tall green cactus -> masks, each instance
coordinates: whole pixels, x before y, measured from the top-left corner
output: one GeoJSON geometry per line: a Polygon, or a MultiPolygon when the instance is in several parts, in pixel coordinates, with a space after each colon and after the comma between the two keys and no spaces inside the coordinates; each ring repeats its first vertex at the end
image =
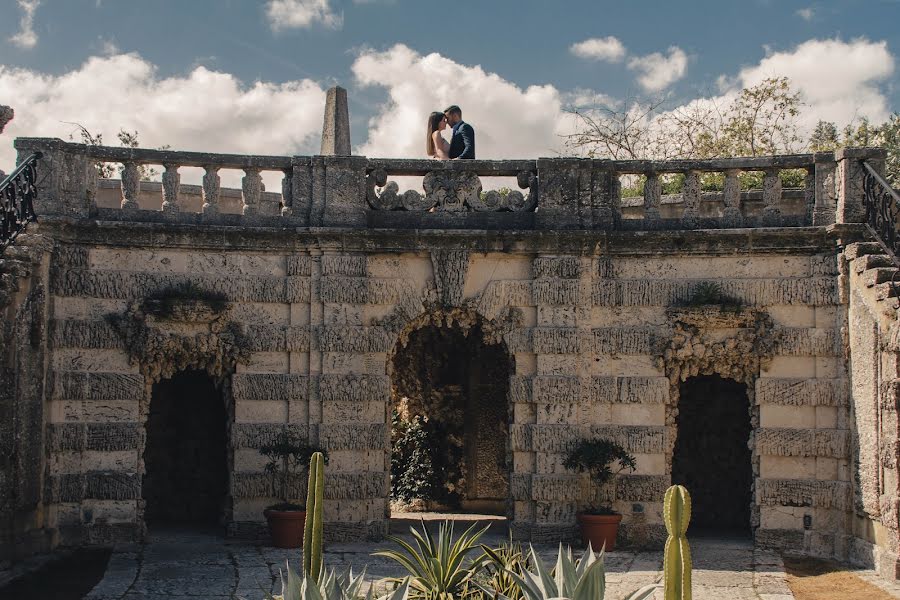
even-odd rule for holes
{"type": "Polygon", "coordinates": [[[692,565],[689,542],[685,536],[689,525],[691,513],[691,501],[689,491],[681,485],[673,485],[665,493],[663,510],[665,524],[668,534],[664,554],[664,600],[691,600],[692,594],[691,577],[692,565]]]}
{"type": "Polygon", "coordinates": [[[310,459],[303,552],[304,568],[304,576],[318,583],[323,569],[323,512],[324,490],[324,455],[320,452],[315,452],[310,459]]]}

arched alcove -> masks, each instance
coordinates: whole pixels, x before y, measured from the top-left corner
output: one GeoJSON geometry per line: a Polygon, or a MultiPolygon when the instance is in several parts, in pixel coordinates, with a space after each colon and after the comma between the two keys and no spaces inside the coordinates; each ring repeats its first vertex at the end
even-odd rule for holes
{"type": "Polygon", "coordinates": [[[173,376],[153,384],[147,420],[143,483],[144,519],[147,526],[180,526],[207,527],[223,525],[228,495],[228,417],[222,391],[205,371],[180,371],[173,376]]]}
{"type": "Polygon", "coordinates": [[[392,393],[392,497],[396,499],[400,490],[420,487],[424,492],[418,500],[430,509],[446,511],[463,511],[505,515],[509,493],[509,423],[508,384],[512,365],[503,343],[488,343],[480,322],[462,324],[458,321],[429,319],[401,337],[391,359],[392,393]]]}
{"type": "Polygon", "coordinates": [[[677,435],[672,460],[672,482],[689,488],[692,499],[691,530],[748,535],[751,530],[751,513],[753,482],[752,456],[749,446],[751,431],[751,417],[747,386],[740,382],[715,375],[702,375],[689,378],[681,383],[676,424],[677,435]]]}

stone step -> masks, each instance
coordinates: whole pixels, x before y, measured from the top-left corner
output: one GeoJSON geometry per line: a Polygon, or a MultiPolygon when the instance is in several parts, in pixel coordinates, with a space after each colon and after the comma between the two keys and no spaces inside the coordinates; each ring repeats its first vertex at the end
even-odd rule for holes
{"type": "Polygon", "coordinates": [[[875,268],[889,268],[895,266],[890,256],[883,254],[871,254],[867,255],[864,255],[853,261],[853,266],[857,274],[861,273],[867,270],[875,268]]]}
{"type": "Polygon", "coordinates": [[[861,277],[866,287],[871,287],[891,281],[896,281],[900,286],[900,276],[897,268],[892,267],[890,268],[878,268],[870,269],[864,272],[861,277]]]}
{"type": "Polygon", "coordinates": [[[848,245],[844,252],[844,256],[849,260],[853,260],[865,255],[874,254],[885,254],[885,251],[879,242],[857,242],[848,245]]]}

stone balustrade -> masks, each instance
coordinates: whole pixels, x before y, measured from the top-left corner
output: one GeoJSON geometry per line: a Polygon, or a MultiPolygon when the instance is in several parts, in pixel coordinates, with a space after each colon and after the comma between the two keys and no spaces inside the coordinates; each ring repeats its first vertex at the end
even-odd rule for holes
{"type": "Polygon", "coordinates": [[[21,156],[42,150],[48,165],[48,176],[41,182],[39,214],[58,214],[125,221],[165,221],[233,225],[455,229],[509,229],[664,230],[818,225],[859,221],[863,211],[859,161],[879,152],[872,149],[849,149],[825,153],[707,160],[625,161],[566,158],[510,160],[441,161],[413,159],[374,159],[358,156],[267,156],[220,154],[82,145],[44,138],[22,138],[15,141],[21,156]],[[121,198],[111,201],[108,181],[97,182],[97,163],[119,164],[121,198]],[[243,173],[239,205],[232,202],[238,191],[222,189],[220,171],[237,169],[243,173]],[[180,168],[197,167],[204,169],[201,186],[182,186],[180,168]],[[265,191],[262,174],[268,170],[282,173],[280,194],[265,191]],[[161,182],[142,181],[143,169],[160,167],[161,182]],[[801,188],[783,189],[782,172],[789,169],[801,188]],[[499,189],[485,189],[485,182],[503,181],[499,189]],[[680,183],[675,194],[662,194],[674,182],[680,183]],[[746,189],[748,180],[756,183],[755,189],[746,189]]]}

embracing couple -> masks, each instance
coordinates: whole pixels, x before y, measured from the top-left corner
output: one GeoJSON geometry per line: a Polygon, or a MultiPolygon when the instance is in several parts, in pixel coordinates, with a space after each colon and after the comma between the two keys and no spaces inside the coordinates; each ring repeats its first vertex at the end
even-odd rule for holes
{"type": "Polygon", "coordinates": [[[429,157],[441,160],[462,159],[475,159],[475,135],[473,127],[463,121],[460,106],[453,105],[441,112],[432,112],[428,119],[426,147],[426,153],[429,157]],[[440,133],[448,126],[452,127],[452,137],[449,143],[440,133]]]}

